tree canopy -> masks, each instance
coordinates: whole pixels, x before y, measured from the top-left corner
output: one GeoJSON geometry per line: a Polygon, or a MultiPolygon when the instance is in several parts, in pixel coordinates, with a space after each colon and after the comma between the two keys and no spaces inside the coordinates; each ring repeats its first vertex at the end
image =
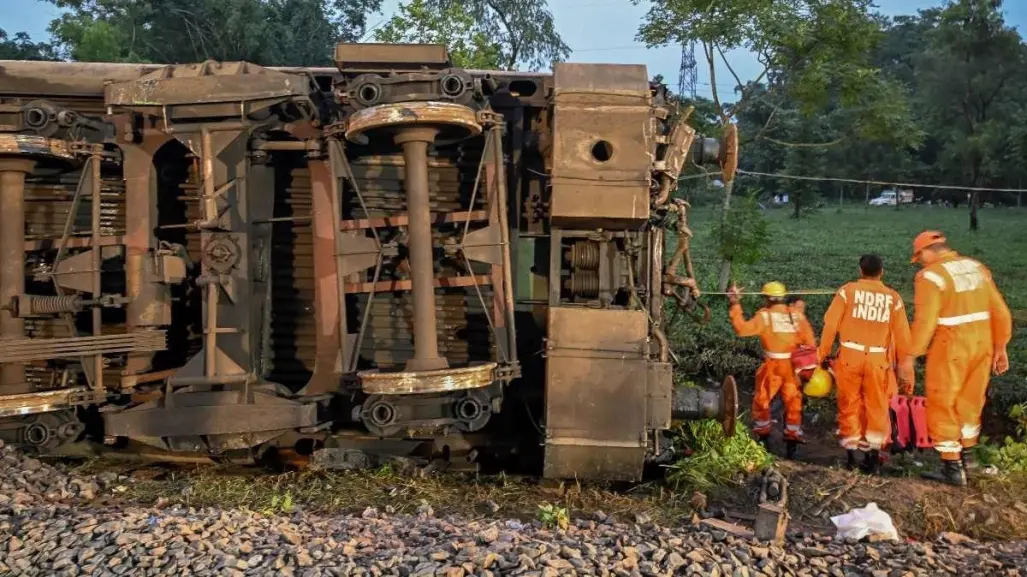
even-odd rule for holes
{"type": "Polygon", "coordinates": [[[0,29],[0,59],[13,60],[51,60],[55,59],[53,48],[50,44],[42,42],[33,42],[28,34],[24,32],[17,32],[10,38],[5,30],[0,29]]]}
{"type": "MultiPolygon", "coordinates": [[[[944,6],[888,19],[875,13],[871,0],[631,0],[649,7],[637,34],[649,46],[695,43],[701,50],[700,65],[708,70],[713,97],[692,102],[704,133],[716,134],[718,125],[733,122],[739,126],[742,171],[896,182],[932,183],[985,188],[1022,188],[1027,181],[1027,88],[1027,43],[1003,18],[1001,0],[949,0],[944,6]],[[738,47],[754,53],[763,68],[751,82],[738,77],[727,54],[738,47]]],[[[264,65],[330,65],[333,45],[339,40],[368,40],[368,17],[381,12],[382,0],[46,0],[66,12],[49,26],[53,38],[35,41],[23,32],[0,30],[0,59],[16,59],[175,63],[205,60],[245,60],[264,65]]],[[[385,42],[434,42],[447,44],[457,66],[480,68],[543,68],[570,55],[545,0],[403,0],[395,13],[375,16],[374,40],[385,42]]],[[[871,188],[837,183],[746,176],[738,182],[739,192],[764,198],[787,192],[797,215],[841,196],[862,200],[871,188]]],[[[970,205],[977,226],[976,207],[986,203],[1019,203],[1019,194],[929,188],[916,190],[918,198],[970,205]]],[[[706,187],[703,194],[729,205],[733,182],[722,188],[706,187]]],[[[683,189],[697,187],[701,180],[683,180],[683,189]]]]}
{"type": "Polygon", "coordinates": [[[448,44],[455,63],[468,67],[493,68],[515,70],[522,64],[533,70],[549,67],[553,62],[564,60],[571,52],[557,32],[553,17],[549,11],[546,0],[411,0],[400,6],[399,11],[381,31],[376,33],[376,39],[385,42],[419,42],[448,44]]]}
{"type": "MultiPolygon", "coordinates": [[[[207,60],[232,61],[243,60],[263,65],[298,66],[330,66],[336,42],[366,40],[369,14],[379,13],[384,0],[45,0],[66,12],[49,26],[54,45],[32,43],[27,36],[2,37],[4,54],[84,61],[182,63],[207,60]]],[[[571,51],[558,34],[546,0],[407,0],[381,25],[373,29],[376,41],[442,43],[448,46],[456,64],[463,67],[515,69],[521,66],[539,70],[566,58],[571,51]]]]}
{"type": "Polygon", "coordinates": [[[399,6],[398,11],[384,26],[373,33],[376,41],[390,43],[410,42],[446,45],[454,65],[460,67],[482,69],[494,69],[503,67],[503,49],[500,43],[481,30],[471,14],[455,4],[442,7],[432,7],[427,4],[432,0],[413,0],[399,6]]]}
{"type": "Polygon", "coordinates": [[[380,10],[382,0],[47,0],[68,12],[52,22],[50,28],[58,55],[64,58],[82,61],[181,63],[213,59],[223,61],[243,60],[263,65],[306,66],[331,65],[334,45],[340,40],[356,41],[364,34],[368,14],[380,10]]]}
{"type": "MultiPolygon", "coordinates": [[[[899,126],[916,137],[892,142],[865,137],[845,130],[846,122],[833,122],[843,109],[829,102],[826,115],[809,116],[789,113],[802,107],[796,100],[785,100],[780,110],[769,105],[762,92],[754,92],[754,103],[737,114],[743,148],[740,158],[741,168],[760,172],[815,175],[889,182],[909,182],[991,188],[1022,188],[1027,181],[1027,171],[1022,160],[1027,149],[1027,102],[1021,97],[1027,89],[1027,42],[1002,19],[1002,3],[995,0],[957,0],[944,7],[882,20],[882,33],[868,55],[881,76],[907,102],[908,114],[899,126]],[[772,111],[777,109],[778,128],[768,133],[783,140],[811,139],[822,142],[839,141],[823,151],[821,166],[765,138],[755,142],[752,135],[762,132],[772,111]]],[[[835,200],[840,188],[850,198],[864,199],[867,187],[814,182],[811,193],[794,181],[766,178],[745,180],[745,189],[767,196],[779,193],[799,191],[797,198],[815,202],[823,196],[835,200]]],[[[966,207],[967,191],[925,188],[914,191],[921,200],[954,202],[966,207]]],[[[1017,193],[981,192],[978,202],[1017,203],[1017,193]]]]}

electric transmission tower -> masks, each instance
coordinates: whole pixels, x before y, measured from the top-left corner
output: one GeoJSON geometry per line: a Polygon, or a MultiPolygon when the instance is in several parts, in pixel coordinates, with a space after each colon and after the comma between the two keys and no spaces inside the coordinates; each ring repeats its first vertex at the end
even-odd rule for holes
{"type": "Polygon", "coordinates": [[[679,98],[689,98],[694,102],[696,97],[697,83],[697,63],[695,57],[695,46],[694,42],[682,43],[682,52],[679,76],[679,85],[678,90],[679,98]]]}

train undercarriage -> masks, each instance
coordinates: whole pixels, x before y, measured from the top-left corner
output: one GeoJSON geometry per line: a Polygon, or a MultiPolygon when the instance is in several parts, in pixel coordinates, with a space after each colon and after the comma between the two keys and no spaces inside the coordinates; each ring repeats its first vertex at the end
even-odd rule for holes
{"type": "Polygon", "coordinates": [[[732,172],[738,158],[733,131],[722,141],[700,138],[639,65],[555,64],[553,75],[454,69],[443,46],[339,44],[334,68],[271,68],[240,62],[157,65],[0,62],[0,439],[47,454],[73,443],[140,444],[162,451],[251,461],[278,447],[318,454],[322,463],[349,468],[385,455],[439,457],[475,464],[486,452],[538,453],[544,477],[637,480],[646,464],[667,457],[662,435],[674,418],[718,419],[731,434],[738,404],[732,378],[720,390],[674,389],[664,322],[665,302],[694,310],[699,291],[679,249],[688,238],[685,203],[670,199],[679,174],[690,164],[716,164],[732,172]]]}

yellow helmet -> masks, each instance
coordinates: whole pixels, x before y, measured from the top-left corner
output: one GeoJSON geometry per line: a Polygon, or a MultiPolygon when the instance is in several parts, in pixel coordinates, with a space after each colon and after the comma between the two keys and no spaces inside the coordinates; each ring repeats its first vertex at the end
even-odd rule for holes
{"type": "Polygon", "coordinates": [[[785,285],[782,283],[777,281],[773,281],[765,284],[762,289],[761,293],[765,296],[775,298],[782,298],[786,296],[787,292],[785,285]]]}
{"type": "Polygon", "coordinates": [[[806,396],[817,398],[822,398],[828,396],[831,391],[833,383],[833,379],[830,373],[821,367],[817,367],[804,387],[803,391],[806,396]]]}

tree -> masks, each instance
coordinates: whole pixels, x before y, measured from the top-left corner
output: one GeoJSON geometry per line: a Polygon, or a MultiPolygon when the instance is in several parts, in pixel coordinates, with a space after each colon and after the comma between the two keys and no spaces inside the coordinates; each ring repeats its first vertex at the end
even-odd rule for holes
{"type": "Polygon", "coordinates": [[[502,47],[476,26],[476,22],[470,14],[456,5],[447,6],[441,12],[428,8],[425,0],[413,0],[409,3],[400,5],[398,11],[385,26],[375,32],[375,39],[380,42],[393,43],[414,43],[441,44],[446,45],[454,65],[461,68],[484,69],[495,69],[503,67],[502,47]]]}
{"type": "MultiPolygon", "coordinates": [[[[793,146],[786,149],[784,163],[784,171],[789,174],[804,175],[824,175],[827,149],[819,146],[793,146]]],[[[806,118],[796,115],[794,111],[789,114],[793,117],[787,132],[790,138],[805,142],[819,142],[832,137],[829,121],[824,118],[806,118]]],[[[799,180],[789,184],[789,199],[793,206],[793,217],[798,218],[806,211],[813,210],[818,203],[822,190],[822,183],[810,180],[799,180]]]]}
{"type": "Polygon", "coordinates": [[[262,65],[322,66],[331,64],[334,45],[340,40],[355,41],[364,34],[367,13],[379,11],[382,0],[47,0],[53,4],[69,11],[49,25],[60,56],[79,61],[182,63],[207,60],[232,61],[244,60],[262,65]]]}
{"type": "MultiPolygon", "coordinates": [[[[838,144],[850,136],[891,140],[897,139],[910,141],[914,134],[903,126],[908,120],[908,109],[901,90],[892,84],[868,58],[881,36],[882,20],[870,13],[871,0],[739,0],[732,2],[712,2],[708,0],[632,0],[636,5],[645,1],[651,6],[637,36],[650,47],[695,42],[701,47],[709,74],[713,99],[722,123],[726,124],[757,100],[771,103],[772,109],[750,143],[763,139],[785,147],[796,145],[779,138],[777,132],[782,128],[780,108],[795,107],[809,118],[832,103],[854,113],[848,116],[852,123],[832,141],[799,144],[829,146],[838,144]],[[742,83],[724,53],[738,47],[756,54],[763,69],[754,82],[742,83]],[[737,101],[729,107],[720,99],[715,65],[718,59],[723,61],[732,75],[736,87],[737,101]]],[[[731,259],[725,259],[721,268],[720,287],[725,290],[731,277],[731,259]]],[[[731,208],[732,182],[726,182],[722,218],[726,219],[731,208]]]]}
{"type": "Polygon", "coordinates": [[[395,15],[379,37],[382,41],[427,42],[455,42],[450,48],[455,60],[486,64],[490,68],[514,70],[523,64],[534,70],[544,68],[569,56],[570,50],[557,32],[546,0],[412,0],[401,6],[399,14],[395,15]]]}
{"type": "Polygon", "coordinates": [[[16,32],[13,38],[9,38],[7,32],[0,28],[0,60],[55,60],[52,46],[44,42],[34,43],[26,32],[16,32]]]}
{"type": "MultiPolygon", "coordinates": [[[[974,189],[996,179],[1002,170],[1002,161],[1010,145],[1009,120],[1023,109],[1017,102],[1023,90],[1023,75],[1027,70],[1027,52],[1017,31],[1006,25],[1001,12],[1002,0],[961,0],[949,3],[939,14],[936,25],[926,33],[927,47],[919,57],[915,79],[920,89],[921,101],[927,117],[935,129],[934,135],[941,147],[940,161],[959,168],[958,178],[974,189]]],[[[969,227],[973,232],[979,228],[980,192],[972,191],[969,204],[969,227]]]]}

